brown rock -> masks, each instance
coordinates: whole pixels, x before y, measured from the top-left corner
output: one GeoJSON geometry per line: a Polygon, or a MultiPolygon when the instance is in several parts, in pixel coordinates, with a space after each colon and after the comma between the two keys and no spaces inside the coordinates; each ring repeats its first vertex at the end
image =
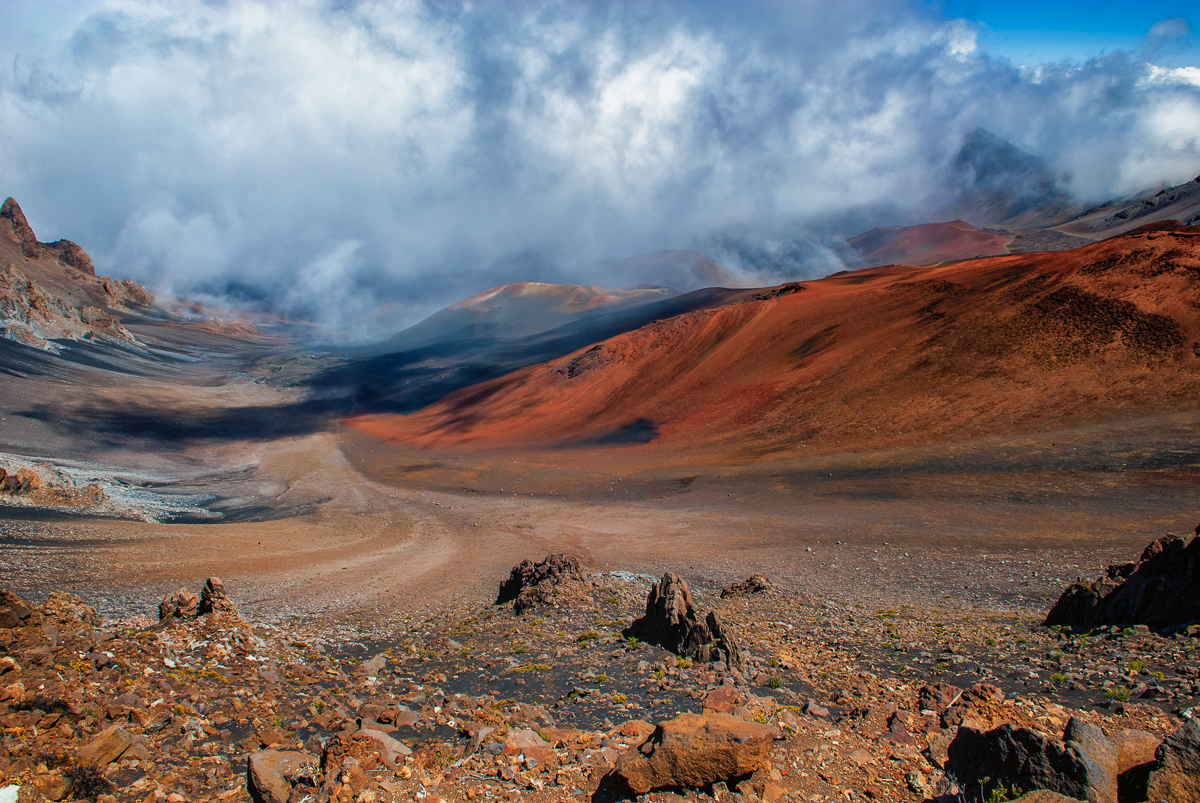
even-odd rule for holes
{"type": "Polygon", "coordinates": [[[530,609],[576,602],[594,604],[589,592],[590,586],[578,558],[568,558],[562,554],[553,554],[536,563],[527,559],[511,569],[510,576],[500,587],[496,604],[513,601],[515,613],[520,614],[530,609]]]}
{"type": "Polygon", "coordinates": [[[700,788],[718,782],[723,782],[755,772],[763,767],[776,732],[773,728],[719,713],[704,714],[683,714],[674,719],[660,723],[649,740],[637,748],[631,748],[619,757],[613,772],[614,777],[636,794],[643,794],[651,790],[666,787],[700,788]]]}
{"type": "Polygon", "coordinates": [[[12,239],[21,245],[22,256],[35,259],[39,256],[38,243],[36,237],[20,207],[12,197],[8,197],[0,208],[0,221],[8,222],[12,239]]]}
{"type": "Polygon", "coordinates": [[[57,621],[60,626],[72,624],[94,627],[100,627],[101,619],[96,610],[91,606],[86,604],[83,599],[73,593],[58,591],[51,591],[47,600],[40,608],[43,616],[57,621]]]}
{"type": "Polygon", "coordinates": [[[764,575],[758,574],[754,574],[744,581],[737,583],[731,584],[722,589],[721,594],[721,599],[753,593],[760,593],[765,592],[773,588],[773,583],[764,575]]]}
{"type": "Polygon", "coordinates": [[[34,624],[34,608],[12,592],[0,590],[0,628],[11,628],[30,624],[34,624]]]}
{"type": "Polygon", "coordinates": [[[217,577],[209,577],[206,581],[205,585],[201,592],[198,611],[200,615],[214,612],[221,613],[236,613],[236,607],[228,597],[221,579],[217,577]]]}
{"type": "Polygon", "coordinates": [[[365,728],[358,732],[372,739],[379,750],[381,757],[386,765],[395,765],[398,760],[405,756],[411,755],[412,751],[407,745],[380,730],[365,728]]]}
{"type": "Polygon", "coordinates": [[[31,785],[43,796],[49,801],[59,801],[66,797],[70,789],[70,782],[57,772],[34,778],[31,785]]]}
{"type": "Polygon", "coordinates": [[[633,746],[639,746],[652,736],[656,729],[654,725],[643,720],[629,720],[610,732],[610,738],[614,738],[633,746]]]}
{"type": "Polygon", "coordinates": [[[89,743],[79,749],[78,754],[82,760],[96,763],[101,766],[106,765],[119,758],[132,744],[132,738],[120,725],[113,725],[103,731],[89,743]]]}
{"type": "Polygon", "coordinates": [[[159,610],[160,620],[175,617],[195,617],[199,614],[200,597],[184,588],[179,588],[160,603],[159,610]]]}
{"type": "Polygon", "coordinates": [[[248,778],[247,789],[253,799],[262,803],[287,803],[293,787],[291,777],[304,766],[315,763],[315,757],[304,753],[286,751],[260,751],[250,755],[248,759],[248,778]]]}
{"type": "Polygon", "coordinates": [[[1086,803],[1075,798],[1070,798],[1056,792],[1045,790],[1036,790],[1027,793],[1016,799],[1011,803],[1086,803]]]}
{"type": "Polygon", "coordinates": [[[1069,748],[1074,748],[1087,770],[1086,776],[1087,780],[1086,799],[1092,803],[1117,803],[1118,791],[1118,751],[1099,728],[1084,721],[1077,717],[1071,717],[1064,731],[1063,740],[1069,748]]]}
{"type": "Polygon", "coordinates": [[[1155,765],[1149,776],[1148,785],[1148,799],[1154,801],[1166,801],[1170,803],[1194,803],[1200,799],[1200,721],[1192,719],[1173,733],[1157,748],[1155,765]]]}
{"type": "Polygon", "coordinates": [[[49,243],[41,244],[42,248],[64,265],[78,270],[89,275],[95,276],[95,269],[90,255],[79,245],[71,241],[63,239],[49,243]]]}
{"type": "Polygon", "coordinates": [[[918,694],[918,710],[929,710],[935,713],[941,713],[954,703],[964,692],[961,688],[942,681],[937,681],[933,683],[923,685],[918,694]]]}
{"type": "Polygon", "coordinates": [[[1112,734],[1108,739],[1117,753],[1117,773],[1121,774],[1135,767],[1155,761],[1156,751],[1161,742],[1157,737],[1143,730],[1125,729],[1112,734]]]}
{"type": "Polygon", "coordinates": [[[709,692],[702,705],[704,709],[722,713],[730,713],[737,707],[746,703],[747,695],[733,686],[721,686],[709,692]]]}
{"type": "Polygon", "coordinates": [[[290,733],[282,728],[274,727],[268,727],[259,731],[258,738],[263,747],[271,747],[288,744],[293,741],[290,733]]]}

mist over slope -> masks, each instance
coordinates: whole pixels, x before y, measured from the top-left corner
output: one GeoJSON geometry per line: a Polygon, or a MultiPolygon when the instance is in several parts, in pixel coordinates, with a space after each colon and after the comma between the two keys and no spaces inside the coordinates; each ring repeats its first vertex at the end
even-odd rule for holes
{"type": "Polygon", "coordinates": [[[192,296],[214,295],[272,307],[339,327],[349,337],[370,338],[489,287],[524,281],[604,285],[663,284],[683,292],[713,283],[677,284],[651,266],[615,282],[605,271],[624,257],[670,249],[701,250],[752,285],[829,273],[842,267],[831,245],[874,226],[1004,216],[1103,200],[1187,180],[1200,168],[1200,90],[1189,71],[1154,65],[1152,50],[1113,53],[1084,63],[1016,66],[978,51],[977,26],[901,0],[783,3],[300,3],[163,4],[154,0],[95,0],[49,14],[35,3],[7,9],[0,88],[0,184],[24,203],[36,231],[81,242],[103,272],[192,296]],[[383,320],[366,316],[383,299],[394,302],[394,313],[383,320]],[[997,187],[996,176],[1025,176],[997,187]]]}

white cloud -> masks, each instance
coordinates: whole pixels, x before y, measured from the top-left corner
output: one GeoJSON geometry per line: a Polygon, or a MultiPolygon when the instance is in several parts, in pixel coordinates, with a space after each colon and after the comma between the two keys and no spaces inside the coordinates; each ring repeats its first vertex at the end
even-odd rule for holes
{"type": "MultiPolygon", "coordinates": [[[[296,305],[359,311],[386,296],[411,309],[452,301],[500,281],[584,279],[599,259],[702,243],[721,231],[752,231],[765,253],[833,220],[918,217],[941,193],[941,172],[967,133],[980,125],[1049,160],[1089,200],[1194,176],[1200,166],[1197,68],[1156,68],[1120,53],[1089,63],[1019,69],[979,53],[972,24],[936,19],[900,0],[775,3],[542,3],[460,5],[450,2],[283,3],[272,0],[185,4],[147,0],[99,0],[41,20],[38,4],[19,4],[9,13],[22,38],[0,38],[10,59],[0,74],[0,192],[20,199],[41,236],[75,238],[92,251],[102,269],[185,292],[239,282],[296,305]]],[[[808,256],[811,272],[830,269],[830,254],[812,242],[786,252],[808,256]]]]}

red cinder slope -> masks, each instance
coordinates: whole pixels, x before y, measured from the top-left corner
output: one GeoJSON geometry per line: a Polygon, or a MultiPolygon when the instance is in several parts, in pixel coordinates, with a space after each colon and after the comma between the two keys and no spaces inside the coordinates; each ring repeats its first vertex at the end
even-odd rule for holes
{"type": "Polygon", "coordinates": [[[902,227],[877,228],[849,240],[846,244],[859,252],[867,265],[903,264],[920,265],[1002,254],[1012,238],[999,233],[982,230],[960,219],[948,222],[902,227]]]}
{"type": "Polygon", "coordinates": [[[889,267],[846,273],[807,283],[802,291],[656,322],[556,360],[458,391],[414,415],[360,415],[347,424],[386,439],[424,447],[537,447],[638,442],[637,449],[673,448],[750,458],[828,444],[843,450],[953,439],[1198,405],[1200,396],[1200,228],[1161,223],[1176,230],[1140,231],[1070,251],[994,257],[931,268],[889,267]]]}

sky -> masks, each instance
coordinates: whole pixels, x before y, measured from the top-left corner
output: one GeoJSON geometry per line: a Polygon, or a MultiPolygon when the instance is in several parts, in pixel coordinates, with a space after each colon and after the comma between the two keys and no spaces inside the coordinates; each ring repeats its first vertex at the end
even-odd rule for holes
{"type": "Polygon", "coordinates": [[[1185,181],[1200,173],[1200,68],[1195,13],[1183,4],[925,2],[918,0],[663,0],[659,2],[402,0],[392,2],[95,0],[71,3],[7,0],[0,7],[0,196],[15,196],[41,239],[72,238],[90,251],[100,271],[165,291],[280,309],[330,324],[350,336],[367,340],[498,283],[527,280],[625,285],[656,280],[613,264],[616,259],[666,249],[701,249],[723,262],[747,286],[821,275],[843,267],[836,241],[876,225],[923,222],[947,207],[955,155],[979,127],[1042,159],[1063,192],[1082,204],[1185,181]]]}
{"type": "MultiPolygon", "coordinates": [[[[1035,2],[1031,0],[954,0],[930,6],[947,16],[968,19],[980,24],[979,46],[982,50],[1008,59],[1018,65],[1032,65],[1066,60],[1081,62],[1118,51],[1138,51],[1156,24],[1166,21],[1181,21],[1193,32],[1200,21],[1195,2],[1168,0],[1141,3],[1107,0],[1052,2],[1035,2]]],[[[1197,52],[1185,42],[1183,47],[1160,48],[1156,61],[1165,66],[1177,67],[1197,64],[1197,52]]]]}

